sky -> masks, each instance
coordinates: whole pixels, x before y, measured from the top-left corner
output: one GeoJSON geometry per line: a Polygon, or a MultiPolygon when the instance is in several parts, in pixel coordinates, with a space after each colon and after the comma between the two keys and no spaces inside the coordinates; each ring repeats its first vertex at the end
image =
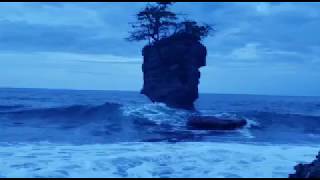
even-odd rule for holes
{"type": "MultiPolygon", "coordinates": [[[[130,29],[129,22],[135,21],[135,14],[144,7],[146,3],[140,2],[70,2],[66,3],[58,2],[27,3],[21,2],[1,2],[0,10],[0,87],[35,88],[77,89],[94,90],[120,90],[139,91],[142,87],[143,81],[141,68],[142,60],[141,49],[147,42],[129,42],[125,40],[130,29]]],[[[202,41],[208,51],[206,67],[201,68],[201,77],[199,87],[200,93],[249,94],[304,96],[320,96],[320,21],[320,3],[316,2],[272,2],[177,2],[171,8],[174,12],[187,14],[188,18],[201,22],[212,24],[216,30],[213,35],[202,41]]]]}

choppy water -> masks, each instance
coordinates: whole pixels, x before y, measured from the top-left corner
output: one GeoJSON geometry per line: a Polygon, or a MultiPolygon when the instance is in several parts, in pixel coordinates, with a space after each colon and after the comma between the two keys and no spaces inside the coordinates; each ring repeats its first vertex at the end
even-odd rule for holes
{"type": "Polygon", "coordinates": [[[153,104],[137,92],[49,90],[39,89],[0,89],[0,177],[131,177],[284,177],[293,170],[293,165],[298,162],[311,160],[320,148],[320,97],[292,97],[233,95],[201,94],[196,106],[200,113],[220,116],[235,116],[247,119],[249,124],[242,129],[231,131],[190,131],[185,127],[186,121],[191,112],[169,108],[162,104],[153,104]],[[261,166],[250,171],[246,168],[261,166]],[[89,162],[83,164],[84,159],[89,162]],[[64,168],[71,166],[75,168],[64,168]]]}

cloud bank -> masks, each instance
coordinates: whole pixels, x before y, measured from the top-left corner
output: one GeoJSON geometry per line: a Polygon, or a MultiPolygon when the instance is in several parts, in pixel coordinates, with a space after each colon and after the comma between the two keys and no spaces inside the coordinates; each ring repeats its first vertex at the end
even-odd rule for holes
{"type": "MultiPolygon", "coordinates": [[[[142,8],[146,3],[111,3],[107,2],[87,3],[17,3],[1,3],[0,20],[0,86],[21,87],[36,87],[86,89],[106,89],[139,90],[142,83],[142,76],[140,67],[143,42],[131,43],[124,40],[130,27],[128,23],[134,21],[134,14],[142,8]],[[120,79],[115,83],[107,83],[112,79],[120,79]],[[40,79],[37,73],[47,73],[40,79]],[[53,81],[57,83],[47,83],[53,81]]],[[[285,2],[281,3],[257,2],[250,3],[238,2],[230,2],[226,3],[210,2],[192,3],[183,2],[174,4],[173,11],[186,13],[189,17],[199,21],[213,24],[217,32],[203,42],[208,48],[208,66],[202,69],[202,75],[200,87],[200,92],[221,93],[270,94],[293,95],[320,95],[320,44],[320,37],[316,35],[320,30],[320,3],[293,3],[285,2]]]]}

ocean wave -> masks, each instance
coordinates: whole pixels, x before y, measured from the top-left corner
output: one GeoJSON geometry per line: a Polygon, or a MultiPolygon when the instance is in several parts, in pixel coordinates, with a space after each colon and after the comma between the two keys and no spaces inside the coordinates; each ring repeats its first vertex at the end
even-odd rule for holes
{"type": "Polygon", "coordinates": [[[219,118],[236,119],[246,119],[248,123],[246,128],[265,128],[271,126],[276,126],[278,125],[292,127],[320,127],[320,116],[307,115],[288,113],[283,113],[263,111],[228,112],[219,112],[207,110],[201,110],[196,112],[171,108],[162,103],[129,104],[123,104],[111,102],[107,102],[100,105],[83,105],[77,104],[69,106],[62,106],[46,108],[32,108],[21,105],[0,105],[0,117],[3,116],[16,119],[56,119],[64,119],[70,121],[79,121],[83,120],[92,121],[99,119],[105,119],[115,114],[118,118],[133,119],[142,123],[148,123],[156,125],[166,125],[176,127],[184,127],[188,118],[193,115],[211,115],[219,118]]]}
{"type": "Polygon", "coordinates": [[[298,163],[309,162],[313,160],[319,149],[319,145],[313,146],[274,145],[229,143],[187,142],[189,143],[124,143],[84,145],[78,146],[66,144],[42,143],[17,144],[1,146],[0,151],[1,166],[0,173],[0,177],[5,178],[23,177],[32,178],[40,177],[45,178],[60,178],[86,177],[145,178],[149,177],[156,178],[193,178],[211,177],[228,178],[252,178],[256,177],[265,178],[286,178],[289,174],[294,172],[293,167],[298,163]]]}
{"type": "Polygon", "coordinates": [[[27,107],[24,105],[16,104],[18,105],[0,105],[0,111],[7,111],[21,109],[27,107]]]}
{"type": "MultiPolygon", "coordinates": [[[[75,132],[79,132],[82,138],[86,138],[91,142],[98,140],[99,142],[122,141],[134,140],[141,141],[206,141],[208,136],[210,141],[225,138],[222,140],[239,139],[270,140],[274,141],[283,140],[289,140],[293,134],[301,136],[300,140],[304,140],[306,137],[316,139],[320,133],[320,117],[316,116],[253,111],[243,112],[230,112],[200,111],[196,112],[171,108],[162,103],[128,104],[123,104],[109,102],[99,105],[76,105],[45,108],[24,109],[23,107],[0,112],[0,126],[4,129],[1,136],[10,136],[7,134],[19,134],[19,139],[23,139],[23,134],[16,133],[17,130],[27,133],[31,140],[31,133],[34,139],[39,139],[37,130],[31,128],[43,128],[38,131],[44,130],[57,136],[60,133],[65,133],[72,137],[75,132]],[[247,120],[247,125],[242,128],[231,131],[219,131],[189,130],[186,126],[189,117],[196,114],[205,115],[211,115],[219,118],[236,119],[243,119],[247,120]],[[302,136],[306,134],[313,134],[313,136],[302,136]]],[[[50,139],[52,137],[45,137],[50,139]]]]}
{"type": "Polygon", "coordinates": [[[265,112],[263,111],[247,111],[249,112],[245,112],[239,113],[242,115],[259,123],[259,128],[274,128],[272,129],[284,128],[299,129],[303,128],[307,131],[309,128],[310,130],[315,128],[320,127],[320,116],[310,115],[306,115],[290,113],[265,112]]]}
{"type": "Polygon", "coordinates": [[[41,108],[34,109],[20,110],[13,111],[1,112],[2,115],[6,115],[10,117],[25,119],[31,118],[50,119],[55,119],[60,118],[72,120],[73,119],[79,120],[84,119],[90,120],[90,118],[94,118],[95,119],[100,116],[104,114],[108,114],[113,113],[118,111],[121,106],[120,104],[112,103],[104,103],[106,104],[94,106],[90,105],[75,105],[63,107],[41,108]]]}
{"type": "Polygon", "coordinates": [[[37,141],[43,139],[47,139],[56,142],[72,141],[77,143],[114,142],[133,141],[167,141],[172,142],[187,141],[194,141],[201,140],[203,136],[211,135],[218,136],[223,136],[229,133],[231,137],[235,133],[244,134],[241,136],[247,136],[248,132],[243,131],[206,131],[188,130],[186,125],[188,117],[198,112],[187,111],[168,107],[164,104],[158,103],[134,104],[121,104],[108,102],[101,105],[78,105],[44,108],[39,108],[0,112],[0,126],[4,129],[0,134],[0,141],[10,139],[10,141],[37,141]],[[46,131],[45,135],[41,134],[46,131]],[[67,133],[67,136],[62,135],[67,133]]]}

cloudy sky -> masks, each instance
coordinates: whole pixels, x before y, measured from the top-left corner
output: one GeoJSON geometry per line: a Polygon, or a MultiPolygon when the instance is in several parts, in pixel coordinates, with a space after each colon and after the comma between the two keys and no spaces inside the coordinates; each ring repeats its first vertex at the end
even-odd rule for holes
{"type": "MultiPolygon", "coordinates": [[[[142,61],[141,52],[144,42],[128,42],[124,40],[130,27],[128,23],[134,21],[134,14],[143,7],[146,3],[130,3],[126,2],[112,3],[108,2],[92,3],[2,3],[0,5],[0,87],[56,88],[71,89],[128,90],[139,91],[142,86],[142,78],[141,65],[142,61]]],[[[200,85],[200,92],[205,93],[261,94],[274,95],[304,95],[309,96],[320,95],[320,3],[265,3],[261,2],[251,3],[230,2],[226,3],[209,2],[205,3],[194,3],[178,2],[171,8],[176,12],[181,12],[198,21],[214,24],[216,29],[214,36],[209,37],[203,42],[208,48],[207,66],[201,69],[202,75],[200,85]]]]}

